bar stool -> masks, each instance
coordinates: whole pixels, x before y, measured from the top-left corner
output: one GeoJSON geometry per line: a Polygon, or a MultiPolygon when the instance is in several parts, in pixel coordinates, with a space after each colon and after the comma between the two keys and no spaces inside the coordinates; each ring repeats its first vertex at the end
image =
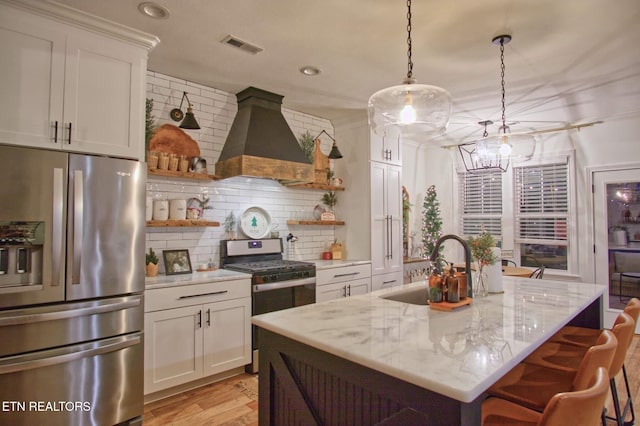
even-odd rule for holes
{"type": "Polygon", "coordinates": [[[556,393],[583,390],[590,386],[590,381],[598,368],[603,367],[609,369],[617,347],[617,339],[611,330],[603,330],[596,344],[587,350],[577,371],[572,372],[544,367],[532,364],[520,363],[488,389],[488,395],[501,398],[534,410],[543,411],[548,402],[556,393]]]}
{"type": "MultiPolygon", "coordinates": [[[[623,408],[621,410],[615,379],[617,373],[611,376],[611,389],[614,406],[616,413],[616,420],[618,424],[633,424],[635,420],[635,412],[629,382],[623,356],[622,363],[622,372],[627,398],[623,408]],[[628,422],[624,422],[624,418],[630,413],[632,419],[628,422]]],[[[599,331],[580,327],[568,326],[562,329],[549,340],[555,342],[560,342],[569,345],[584,347],[592,341],[599,331]]],[[[633,320],[635,330],[640,314],[640,300],[637,298],[632,298],[627,304],[624,310],[633,320]]],[[[633,332],[625,352],[625,353],[632,342],[633,332]]],[[[607,418],[614,419],[608,415],[607,418]]]]}
{"type": "Polygon", "coordinates": [[[592,385],[586,389],[578,391],[558,393],[551,398],[542,413],[527,408],[509,401],[491,397],[484,401],[482,405],[482,426],[517,425],[530,424],[540,426],[562,426],[571,424],[587,426],[599,425],[601,412],[606,400],[608,384],[607,380],[608,374],[605,368],[601,367],[596,370],[592,385]]]}
{"type": "MultiPolygon", "coordinates": [[[[577,371],[584,355],[588,349],[587,347],[548,341],[543,344],[524,360],[523,362],[566,371],[577,371]]],[[[635,323],[632,317],[626,313],[622,312],[617,317],[611,331],[617,337],[618,344],[612,365],[609,372],[612,377],[618,374],[623,365],[627,350],[632,340],[635,327],[635,323]]],[[[601,335],[601,330],[597,332],[601,335]]]]}

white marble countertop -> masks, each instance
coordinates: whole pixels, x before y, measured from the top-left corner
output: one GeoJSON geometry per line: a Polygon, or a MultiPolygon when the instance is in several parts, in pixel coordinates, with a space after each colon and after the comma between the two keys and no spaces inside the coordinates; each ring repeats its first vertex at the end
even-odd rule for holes
{"type": "MultiPolygon", "coordinates": [[[[482,394],[485,390],[603,293],[605,286],[558,281],[504,277],[505,292],[474,299],[472,305],[449,312],[431,310],[428,306],[413,305],[384,299],[378,296],[398,292],[398,289],[389,289],[261,315],[252,317],[254,324],[324,351],[463,402],[470,402],[482,394]]],[[[403,290],[426,286],[423,282],[404,285],[403,290]]]]}
{"type": "Polygon", "coordinates": [[[311,260],[316,266],[316,270],[328,269],[349,266],[361,265],[365,264],[369,264],[372,262],[369,260],[353,260],[346,259],[342,260],[311,260]]]}
{"type": "Polygon", "coordinates": [[[145,282],[145,290],[151,290],[157,288],[164,288],[196,284],[244,279],[251,279],[251,274],[222,269],[217,269],[219,270],[204,272],[194,272],[190,274],[166,275],[159,275],[155,277],[146,277],[145,282]]]}

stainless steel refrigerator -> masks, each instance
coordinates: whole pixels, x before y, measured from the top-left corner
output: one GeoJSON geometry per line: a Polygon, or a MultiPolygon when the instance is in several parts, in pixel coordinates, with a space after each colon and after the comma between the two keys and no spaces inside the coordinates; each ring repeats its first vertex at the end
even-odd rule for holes
{"type": "Polygon", "coordinates": [[[142,164],[135,161],[0,145],[0,424],[109,425],[125,422],[140,423],[143,407],[143,330],[144,252],[144,206],[146,171],[142,164]]]}

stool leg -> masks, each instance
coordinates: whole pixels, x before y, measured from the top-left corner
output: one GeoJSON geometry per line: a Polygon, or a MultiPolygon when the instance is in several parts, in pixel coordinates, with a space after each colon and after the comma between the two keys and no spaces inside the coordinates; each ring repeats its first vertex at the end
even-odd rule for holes
{"type": "Polygon", "coordinates": [[[629,408],[631,415],[631,422],[626,422],[623,424],[633,425],[635,420],[635,415],[632,398],[630,390],[629,383],[627,376],[626,369],[625,365],[623,364],[622,368],[624,381],[627,394],[627,402],[625,406],[625,410],[623,412],[623,417],[624,415],[626,418],[627,408],[629,408]]]}

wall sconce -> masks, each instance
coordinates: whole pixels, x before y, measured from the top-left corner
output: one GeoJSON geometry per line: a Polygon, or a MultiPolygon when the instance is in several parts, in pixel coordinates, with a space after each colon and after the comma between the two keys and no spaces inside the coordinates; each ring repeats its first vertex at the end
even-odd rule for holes
{"type": "Polygon", "coordinates": [[[187,92],[183,92],[183,95],[180,106],[179,108],[175,108],[170,111],[170,117],[175,121],[182,121],[179,127],[185,129],[199,129],[201,128],[196,120],[192,110],[192,105],[189,100],[187,96],[187,92]],[[188,105],[186,115],[182,112],[182,106],[185,99],[187,100],[188,105]]]}
{"type": "Polygon", "coordinates": [[[343,158],[343,156],[340,152],[336,144],[336,143],[335,139],[324,130],[323,130],[312,140],[315,140],[319,138],[323,133],[329,137],[333,142],[332,148],[328,156],[329,159],[338,159],[343,158]]]}

